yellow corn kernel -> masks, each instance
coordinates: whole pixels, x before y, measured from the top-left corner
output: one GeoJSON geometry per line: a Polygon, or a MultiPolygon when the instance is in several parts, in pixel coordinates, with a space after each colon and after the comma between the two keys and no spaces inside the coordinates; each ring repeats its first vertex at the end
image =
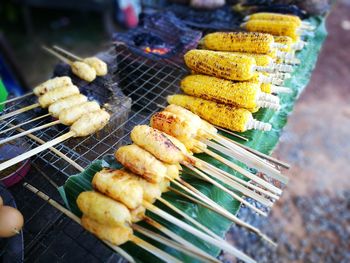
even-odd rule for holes
{"type": "Polygon", "coordinates": [[[210,101],[185,95],[172,95],[167,98],[169,104],[175,104],[183,107],[188,109],[202,118],[215,125],[235,131],[242,132],[246,131],[246,126],[249,121],[252,117],[251,112],[245,109],[217,103],[210,101]]]}
{"type": "Polygon", "coordinates": [[[292,15],[283,14],[264,12],[259,12],[261,13],[256,13],[249,16],[249,20],[262,20],[279,21],[295,22],[298,26],[301,26],[302,22],[302,21],[298,16],[292,15]]]}
{"type": "Polygon", "coordinates": [[[255,69],[256,64],[254,59],[250,57],[242,55],[233,55],[227,56],[214,51],[202,50],[190,50],[185,54],[184,59],[187,66],[192,70],[196,72],[204,74],[223,78],[231,80],[237,80],[241,81],[248,80],[254,77],[257,73],[255,69]]]}
{"type": "Polygon", "coordinates": [[[242,25],[245,29],[251,32],[257,32],[268,33],[272,35],[281,36],[286,36],[290,37],[295,41],[300,38],[299,37],[298,30],[299,29],[298,25],[292,22],[288,21],[279,21],[259,20],[250,20],[248,21],[242,25]]]}
{"type": "Polygon", "coordinates": [[[271,94],[271,88],[272,84],[270,83],[261,83],[260,87],[261,91],[266,93],[271,94]]]}
{"type": "Polygon", "coordinates": [[[268,34],[251,32],[215,32],[207,35],[200,41],[204,48],[212,50],[223,51],[247,52],[254,53],[265,54],[271,51],[274,41],[273,36],[268,34]]]}
{"type": "Polygon", "coordinates": [[[276,43],[279,43],[285,45],[285,48],[280,48],[281,51],[286,52],[290,52],[292,48],[292,44],[294,43],[293,39],[287,36],[274,36],[274,39],[276,43]]]}
{"type": "Polygon", "coordinates": [[[243,55],[251,57],[255,59],[257,67],[258,66],[267,67],[271,66],[274,62],[274,59],[270,56],[266,54],[247,53],[241,52],[218,52],[220,53],[230,55],[230,54],[237,55],[243,55]]]}
{"type": "Polygon", "coordinates": [[[257,107],[257,102],[260,91],[260,87],[259,83],[249,82],[233,82],[229,80],[225,80],[214,77],[202,75],[190,75],[181,80],[181,88],[186,94],[217,102],[231,105],[250,109],[257,107]]]}

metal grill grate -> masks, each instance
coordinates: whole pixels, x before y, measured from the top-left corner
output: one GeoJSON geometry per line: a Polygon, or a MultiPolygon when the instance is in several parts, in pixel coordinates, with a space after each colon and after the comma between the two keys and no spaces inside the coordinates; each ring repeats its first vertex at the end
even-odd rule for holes
{"type": "MultiPolygon", "coordinates": [[[[178,92],[178,83],[187,71],[170,61],[154,61],[144,57],[137,56],[124,47],[116,47],[116,56],[118,63],[117,78],[119,87],[132,101],[130,110],[127,103],[121,107],[124,111],[116,114],[117,123],[102,136],[95,135],[84,138],[70,140],[54,147],[85,168],[93,160],[114,152],[119,145],[130,143],[129,134],[134,125],[148,123],[150,116],[160,109],[159,105],[166,105],[166,96],[178,92]],[[127,112],[128,118],[123,118],[127,112]]],[[[10,189],[15,197],[18,207],[25,217],[24,239],[25,245],[25,260],[29,262],[68,261],[84,260],[86,262],[114,262],[118,257],[95,238],[75,223],[65,217],[45,202],[18,184],[10,189]]],[[[49,149],[32,158],[32,169],[24,180],[44,192],[57,201],[61,200],[56,188],[64,183],[67,177],[77,172],[73,166],[57,156],[49,149]]],[[[68,131],[69,127],[52,127],[33,133],[46,142],[68,131]]],[[[10,119],[6,123],[23,122],[45,113],[45,110],[37,109],[20,115],[10,119]]],[[[7,105],[6,112],[10,112],[36,101],[34,98],[30,100],[21,100],[14,104],[7,105]]],[[[23,129],[29,129],[49,122],[51,118],[46,118],[24,126],[23,129]]],[[[39,145],[35,141],[28,139],[28,148],[33,148],[39,145]]],[[[5,135],[9,136],[17,132],[10,132],[5,135]]],[[[0,127],[6,129],[5,122],[0,127]]]]}

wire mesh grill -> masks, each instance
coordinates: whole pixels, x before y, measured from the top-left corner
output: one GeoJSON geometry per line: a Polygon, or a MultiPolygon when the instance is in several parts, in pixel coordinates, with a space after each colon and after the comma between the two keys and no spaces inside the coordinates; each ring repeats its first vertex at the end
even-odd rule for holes
{"type": "MultiPolygon", "coordinates": [[[[179,81],[186,74],[187,70],[170,61],[154,61],[148,58],[137,56],[122,46],[116,48],[116,59],[118,63],[117,78],[119,87],[125,95],[132,99],[131,108],[126,104],[119,108],[122,112],[116,115],[117,123],[102,136],[94,135],[84,138],[72,139],[60,144],[54,147],[83,167],[107,154],[113,153],[119,145],[130,143],[129,133],[135,125],[148,123],[152,114],[161,109],[160,105],[166,105],[166,96],[178,91],[179,81]]],[[[120,259],[99,241],[75,223],[63,215],[44,201],[19,184],[11,188],[18,206],[25,218],[24,236],[25,250],[25,261],[32,262],[62,261],[67,262],[82,260],[89,262],[111,262],[120,259]]],[[[59,157],[50,150],[47,150],[32,158],[32,169],[24,180],[50,196],[59,203],[61,199],[56,187],[62,185],[69,176],[77,172],[76,168],[59,157]]],[[[67,132],[70,128],[58,125],[33,133],[46,142],[67,132]]],[[[39,108],[6,120],[0,127],[5,130],[8,123],[14,123],[24,122],[45,113],[45,111],[39,108]]],[[[15,103],[8,105],[4,113],[15,110],[35,102],[35,98],[19,100],[15,103]]],[[[48,117],[26,125],[22,128],[26,130],[50,122],[52,118],[48,117]]],[[[33,148],[39,145],[36,141],[26,138],[26,148],[33,148]]],[[[17,132],[13,131],[5,134],[9,137],[17,132]]]]}

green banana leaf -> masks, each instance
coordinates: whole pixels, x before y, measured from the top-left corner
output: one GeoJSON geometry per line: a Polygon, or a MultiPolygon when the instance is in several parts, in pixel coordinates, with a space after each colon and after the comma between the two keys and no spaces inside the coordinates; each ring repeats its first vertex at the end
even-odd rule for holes
{"type": "MultiPolygon", "coordinates": [[[[270,154],[276,146],[283,128],[286,124],[288,115],[292,112],[293,108],[295,102],[309,82],[311,74],[316,63],[319,52],[327,34],[324,23],[325,19],[321,17],[315,17],[308,20],[317,28],[313,36],[308,36],[306,40],[308,44],[297,56],[303,62],[295,70],[292,75],[292,79],[285,82],[285,86],[292,88],[293,94],[281,95],[282,108],[278,113],[268,110],[261,110],[254,115],[260,121],[272,123],[273,128],[271,132],[249,131],[241,134],[249,139],[249,142],[244,142],[230,135],[223,132],[222,134],[232,139],[245,144],[263,153],[270,154]]],[[[59,191],[67,207],[76,215],[82,216],[76,204],[76,198],[83,191],[92,190],[91,182],[93,175],[104,167],[120,168],[122,166],[116,162],[112,156],[107,156],[102,160],[96,160],[83,172],[79,174],[71,176],[66,182],[64,186],[60,187],[59,191]]],[[[164,198],[219,235],[223,237],[230,227],[232,223],[228,220],[213,212],[207,209],[192,203],[170,192],[163,194],[164,198]]],[[[213,200],[225,208],[233,214],[237,213],[241,204],[232,198],[227,194],[215,187],[207,183],[192,176],[190,171],[184,168],[183,175],[184,179],[213,200]]],[[[208,244],[168,222],[151,213],[146,212],[153,218],[195,245],[200,248],[217,257],[221,249],[208,244]]],[[[135,260],[142,262],[159,262],[157,258],[134,245],[129,242],[121,247],[135,257],[135,260]]],[[[196,262],[196,260],[180,252],[174,250],[168,247],[156,244],[158,247],[175,256],[184,262],[196,262]]],[[[237,176],[243,177],[226,166],[204,154],[199,154],[198,157],[212,164],[237,176]]],[[[171,214],[176,215],[157,201],[156,205],[171,214]]],[[[244,167],[242,163],[236,162],[240,165],[244,167]]],[[[142,222],[141,225],[145,226],[142,222]]]]}

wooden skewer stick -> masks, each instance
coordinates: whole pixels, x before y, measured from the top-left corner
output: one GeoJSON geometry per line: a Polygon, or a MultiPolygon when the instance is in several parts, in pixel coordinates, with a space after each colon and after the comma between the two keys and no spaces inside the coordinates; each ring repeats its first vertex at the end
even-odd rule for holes
{"type": "Polygon", "coordinates": [[[180,215],[188,221],[200,229],[205,233],[219,240],[221,240],[223,239],[208,228],[201,224],[197,221],[179,209],[161,197],[159,197],[158,200],[171,209],[180,215]]]}
{"type": "Polygon", "coordinates": [[[224,138],[232,143],[233,143],[256,155],[269,161],[275,164],[285,168],[288,169],[290,169],[290,165],[288,163],[281,161],[266,154],[260,152],[247,146],[234,141],[229,138],[225,137],[224,138]]]}
{"type": "MultiPolygon", "coordinates": [[[[228,156],[232,156],[238,160],[260,171],[265,173],[271,177],[285,184],[288,183],[288,178],[279,171],[271,166],[271,165],[260,159],[256,159],[258,157],[234,144],[230,144],[233,145],[235,149],[231,148],[229,149],[226,147],[213,143],[208,140],[203,141],[209,146],[216,150],[217,150],[224,154],[228,156]]],[[[224,160],[225,158],[220,157],[224,160]]]]}
{"type": "MultiPolygon", "coordinates": [[[[81,221],[79,217],[78,217],[70,211],[52,199],[44,193],[40,191],[36,188],[28,183],[25,183],[22,185],[32,192],[57,209],[71,219],[80,225],[81,225],[81,221]]],[[[119,247],[114,245],[106,241],[101,241],[103,242],[113,250],[130,262],[135,262],[135,261],[132,256],[131,256],[125,251],[119,247]]]]}
{"type": "MultiPolygon", "coordinates": [[[[220,172],[221,170],[217,168],[217,170],[213,169],[214,166],[208,166],[211,165],[203,161],[197,158],[196,157],[196,161],[200,164],[196,167],[198,168],[207,174],[214,178],[215,178],[220,181],[225,185],[227,185],[231,187],[235,190],[240,192],[246,196],[256,200],[257,201],[264,205],[269,207],[273,205],[273,203],[272,202],[261,195],[253,191],[252,190],[241,185],[236,181],[230,178],[232,178],[236,176],[232,175],[229,177],[226,176],[225,171],[220,172]]],[[[252,185],[246,182],[245,182],[248,187],[252,185]]],[[[261,188],[257,187],[258,190],[262,190],[261,188]]],[[[245,180],[240,180],[243,181],[245,180]]]]}
{"type": "Polygon", "coordinates": [[[229,134],[245,141],[249,141],[249,139],[235,133],[231,131],[221,127],[217,126],[215,126],[215,128],[229,134]]]}
{"type": "Polygon", "coordinates": [[[2,104],[13,102],[24,98],[29,96],[33,95],[33,92],[29,92],[25,94],[11,99],[3,101],[4,102],[0,102],[0,105],[4,105],[2,104]]]}
{"type": "Polygon", "coordinates": [[[72,63],[72,61],[67,58],[63,56],[57,52],[43,45],[42,48],[51,54],[55,56],[65,63],[71,65],[72,63]]]}
{"type": "Polygon", "coordinates": [[[187,224],[173,216],[160,209],[149,203],[144,201],[143,204],[148,210],[156,214],[166,220],[178,226],[192,234],[217,247],[224,250],[229,253],[240,259],[245,261],[249,263],[252,263],[256,261],[254,260],[229,244],[227,242],[223,242],[216,239],[212,237],[207,235],[193,227],[187,224]]]}
{"type": "Polygon", "coordinates": [[[18,128],[22,126],[30,123],[41,119],[52,115],[49,113],[35,118],[33,119],[31,119],[22,123],[20,123],[9,128],[4,130],[1,130],[0,133],[1,134],[8,132],[14,129],[18,128]]]}
{"type": "Polygon", "coordinates": [[[17,156],[11,159],[0,164],[0,171],[2,171],[7,168],[18,163],[35,155],[51,147],[68,139],[75,136],[75,133],[71,131],[67,132],[67,133],[62,135],[31,150],[27,152],[17,156]]]}
{"type": "Polygon", "coordinates": [[[180,244],[181,244],[187,248],[187,249],[192,251],[200,255],[205,259],[210,260],[208,261],[212,262],[220,263],[220,261],[197,247],[185,239],[171,231],[167,228],[162,225],[151,218],[147,216],[145,216],[144,221],[161,232],[166,235],[180,244]]]}
{"type": "Polygon", "coordinates": [[[179,187],[191,195],[197,198],[212,208],[216,212],[224,217],[240,226],[244,227],[261,237],[261,238],[265,240],[271,245],[275,247],[277,246],[275,242],[274,242],[268,237],[264,234],[258,229],[237,218],[236,216],[232,214],[224,208],[219,205],[212,200],[194,187],[181,179],[178,179],[178,181],[173,180],[172,182],[179,187]]]}
{"type": "Polygon", "coordinates": [[[0,115],[0,120],[4,120],[8,118],[12,117],[21,113],[23,113],[27,111],[31,110],[40,106],[39,102],[34,104],[30,105],[14,111],[8,113],[1,116],[0,115]]]}
{"type": "Polygon", "coordinates": [[[209,182],[225,192],[235,199],[242,203],[257,213],[261,215],[266,217],[267,215],[267,214],[254,206],[242,198],[232,191],[231,191],[219,183],[200,171],[191,165],[189,164],[185,166],[197,174],[202,177],[209,182]]]}
{"type": "Polygon", "coordinates": [[[218,160],[233,169],[250,179],[257,183],[258,183],[267,189],[273,192],[273,193],[280,194],[282,193],[282,190],[271,184],[267,182],[261,178],[247,171],[241,167],[234,163],[229,161],[221,156],[209,150],[205,149],[203,149],[204,152],[210,156],[218,160]]]}
{"type": "Polygon", "coordinates": [[[71,57],[72,59],[80,61],[83,61],[83,58],[76,55],[56,45],[53,46],[54,49],[63,53],[71,57]]]}
{"type": "Polygon", "coordinates": [[[158,248],[145,241],[138,237],[134,235],[132,235],[129,240],[142,248],[147,251],[164,261],[170,263],[177,262],[175,263],[180,263],[182,262],[165,252],[158,248]]]}
{"type": "Polygon", "coordinates": [[[202,161],[202,165],[204,165],[210,170],[217,176],[219,176],[220,175],[224,177],[221,179],[224,180],[223,178],[226,178],[227,180],[236,181],[248,187],[249,188],[254,189],[254,190],[272,198],[276,200],[280,199],[278,198],[280,197],[276,195],[253,184],[235,176],[225,171],[221,170],[214,166],[210,164],[203,162],[202,161]]]}
{"type": "MultiPolygon", "coordinates": [[[[164,244],[172,248],[182,252],[188,255],[196,258],[202,261],[207,262],[212,262],[205,258],[200,254],[194,251],[188,249],[182,245],[156,233],[140,226],[135,224],[131,226],[134,230],[158,242],[162,244],[164,244]]],[[[176,262],[182,262],[180,261],[176,260],[178,261],[176,262]]]]}
{"type": "Polygon", "coordinates": [[[0,141],[0,145],[4,144],[5,143],[19,138],[26,135],[37,131],[43,129],[53,126],[60,123],[60,122],[61,121],[57,120],[52,122],[33,128],[20,133],[6,138],[0,141]]]}
{"type": "MultiPolygon", "coordinates": [[[[60,151],[53,147],[49,147],[50,150],[63,159],[69,163],[79,171],[82,172],[84,171],[84,168],[67,156],[60,151]]],[[[45,144],[45,141],[44,141],[36,136],[32,134],[27,134],[26,136],[35,141],[39,143],[40,144],[45,144]]],[[[20,129],[22,128],[18,128],[16,129],[20,132],[24,132],[26,130],[20,129]]],[[[9,126],[11,126],[10,124],[9,126]]]]}

